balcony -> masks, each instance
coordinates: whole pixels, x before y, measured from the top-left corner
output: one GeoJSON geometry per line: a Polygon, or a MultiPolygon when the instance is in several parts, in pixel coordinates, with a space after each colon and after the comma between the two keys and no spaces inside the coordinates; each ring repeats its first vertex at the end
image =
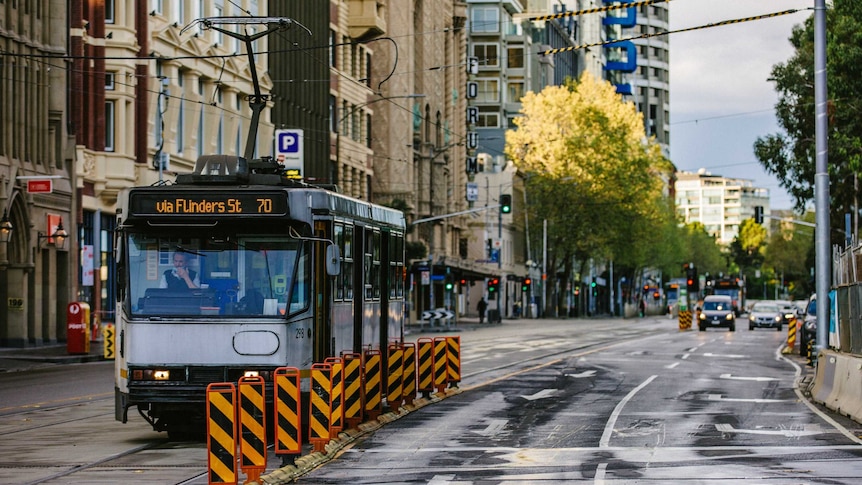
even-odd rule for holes
{"type": "Polygon", "coordinates": [[[382,3],[376,0],[349,0],[349,34],[352,39],[361,40],[376,37],[382,35],[386,32],[386,24],[384,16],[384,7],[382,3]]]}

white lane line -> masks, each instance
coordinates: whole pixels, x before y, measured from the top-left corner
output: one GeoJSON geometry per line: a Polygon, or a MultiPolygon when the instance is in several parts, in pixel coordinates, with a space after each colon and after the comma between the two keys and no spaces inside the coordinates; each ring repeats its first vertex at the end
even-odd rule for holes
{"type": "Polygon", "coordinates": [[[792,400],[769,399],[755,398],[751,399],[735,398],[725,398],[720,394],[708,394],[708,401],[740,402],[757,403],[773,403],[788,402],[792,402],[792,400]]]}
{"type": "Polygon", "coordinates": [[[732,358],[739,359],[745,358],[749,357],[745,355],[733,354],[721,354],[707,353],[703,353],[705,354],[701,354],[705,357],[715,357],[728,358],[732,358]]]}
{"type": "Polygon", "coordinates": [[[750,377],[734,376],[728,373],[729,374],[721,374],[719,378],[724,379],[750,381],[762,382],[771,381],[778,381],[778,378],[764,377],[750,377]]]}
{"type": "Polygon", "coordinates": [[[826,422],[833,427],[848,439],[858,444],[862,444],[862,440],[817,407],[809,401],[800,388],[801,373],[802,373],[800,366],[793,361],[786,358],[781,352],[785,347],[783,343],[777,347],[774,353],[776,360],[782,360],[792,365],[795,369],[795,376],[794,391],[800,401],[813,412],[819,416],[826,422]]]}
{"type": "Polygon", "coordinates": [[[596,370],[587,370],[580,373],[574,374],[566,374],[565,373],[566,377],[579,378],[593,377],[596,373],[596,370]]]}
{"type": "Polygon", "coordinates": [[[594,480],[594,485],[604,485],[605,481],[604,480],[608,463],[600,463],[597,468],[594,480]]]}
{"type": "Polygon", "coordinates": [[[508,423],[508,420],[499,419],[489,420],[489,423],[485,429],[475,432],[478,434],[484,436],[495,436],[502,432],[505,428],[508,423]]]}
{"type": "Polygon", "coordinates": [[[665,366],[665,368],[670,369],[672,369],[676,367],[681,363],[679,362],[675,362],[669,365],[665,366]]]}
{"type": "Polygon", "coordinates": [[[648,385],[659,376],[655,375],[652,375],[642,383],[627,394],[617,405],[613,411],[606,425],[602,436],[599,443],[599,448],[607,448],[617,420],[627,402],[633,398],[635,394],[648,385]]]}
{"type": "Polygon", "coordinates": [[[721,423],[715,425],[716,430],[722,433],[751,434],[764,435],[780,435],[789,438],[793,438],[823,434],[824,431],[784,429],[779,430],[753,429],[735,429],[732,424],[721,423]]]}

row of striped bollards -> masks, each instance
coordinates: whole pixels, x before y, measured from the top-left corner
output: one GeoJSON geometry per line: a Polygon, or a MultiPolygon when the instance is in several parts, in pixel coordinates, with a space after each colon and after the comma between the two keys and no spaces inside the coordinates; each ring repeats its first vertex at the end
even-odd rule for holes
{"type": "MultiPolygon", "coordinates": [[[[417,391],[428,397],[435,391],[443,393],[447,387],[456,387],[461,380],[460,357],[460,336],[421,338],[415,343],[392,342],[388,346],[386,356],[387,371],[385,387],[382,374],[383,356],[379,350],[369,349],[362,353],[347,352],[312,365],[309,374],[310,382],[308,424],[308,439],[315,452],[324,452],[327,444],[344,429],[358,426],[363,421],[376,419],[383,411],[384,391],[389,409],[393,411],[413,403],[417,391]]],[[[267,447],[265,409],[265,380],[261,377],[242,377],[238,383],[215,383],[208,385],[206,393],[207,419],[208,483],[238,484],[237,464],[247,478],[245,483],[257,481],[266,468],[267,447]]],[[[273,373],[274,405],[274,452],[290,464],[302,451],[301,372],[297,368],[281,367],[273,373]]]]}

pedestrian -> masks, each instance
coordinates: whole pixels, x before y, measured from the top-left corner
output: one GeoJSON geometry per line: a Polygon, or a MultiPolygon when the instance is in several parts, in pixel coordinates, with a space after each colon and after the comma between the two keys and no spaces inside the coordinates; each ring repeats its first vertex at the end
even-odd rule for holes
{"type": "Polygon", "coordinates": [[[483,299],[485,298],[480,298],[479,303],[478,301],[477,307],[479,315],[479,322],[481,325],[484,321],[485,314],[487,307],[487,302],[483,299]]]}

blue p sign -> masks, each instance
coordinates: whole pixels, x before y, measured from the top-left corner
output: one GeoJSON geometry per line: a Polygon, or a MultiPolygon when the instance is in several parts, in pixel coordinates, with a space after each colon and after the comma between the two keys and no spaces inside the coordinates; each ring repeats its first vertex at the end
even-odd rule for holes
{"type": "Polygon", "coordinates": [[[300,133],[296,132],[280,131],[277,135],[277,153],[298,153],[300,150],[300,133]]]}

